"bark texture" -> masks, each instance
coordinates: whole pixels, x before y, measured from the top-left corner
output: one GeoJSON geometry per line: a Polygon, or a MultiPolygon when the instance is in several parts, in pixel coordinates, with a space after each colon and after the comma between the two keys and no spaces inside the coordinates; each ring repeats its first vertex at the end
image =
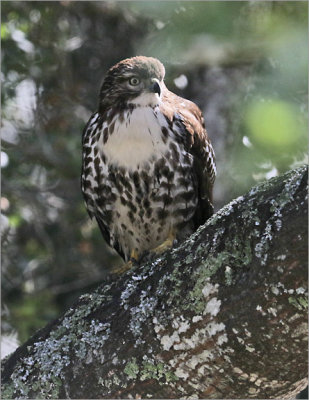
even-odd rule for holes
{"type": "Polygon", "coordinates": [[[223,208],[185,242],[154,261],[148,261],[116,279],[112,279],[92,293],[86,294],[60,318],[41,330],[4,362],[2,375],[3,387],[2,398],[85,398],[89,399],[106,398],[291,398],[306,385],[307,363],[307,167],[302,167],[255,187],[223,208]]]}

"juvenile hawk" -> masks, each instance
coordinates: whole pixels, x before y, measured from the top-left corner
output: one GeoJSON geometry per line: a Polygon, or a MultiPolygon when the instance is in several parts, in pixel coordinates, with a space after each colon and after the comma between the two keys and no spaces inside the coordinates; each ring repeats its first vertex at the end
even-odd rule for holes
{"type": "Polygon", "coordinates": [[[138,259],[144,252],[160,247],[167,239],[171,241],[176,238],[181,240],[190,234],[213,214],[212,191],[216,173],[214,152],[207,135],[202,114],[199,108],[193,103],[176,95],[167,89],[163,81],[165,73],[164,67],[156,58],[137,56],[120,62],[109,70],[103,82],[100,92],[98,111],[92,115],[83,132],[82,189],[89,215],[96,218],[104,238],[126,261],[132,258],[138,259]]]}

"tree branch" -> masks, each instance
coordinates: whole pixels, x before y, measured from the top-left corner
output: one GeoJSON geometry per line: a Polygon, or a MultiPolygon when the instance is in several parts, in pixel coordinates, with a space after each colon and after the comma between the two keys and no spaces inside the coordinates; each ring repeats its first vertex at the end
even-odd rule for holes
{"type": "Polygon", "coordinates": [[[3,363],[3,398],[186,398],[289,398],[306,386],[307,362],[307,299],[307,217],[306,195],[307,167],[302,167],[255,187],[247,194],[236,199],[222,209],[184,243],[156,260],[137,267],[117,279],[112,279],[92,293],[81,296],[78,302],[60,318],[41,330],[3,363]]]}

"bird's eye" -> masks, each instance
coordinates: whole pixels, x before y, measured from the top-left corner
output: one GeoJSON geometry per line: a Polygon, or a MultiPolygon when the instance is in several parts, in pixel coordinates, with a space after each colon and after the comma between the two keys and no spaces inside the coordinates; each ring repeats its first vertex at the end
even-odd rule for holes
{"type": "Polygon", "coordinates": [[[130,77],[129,84],[132,86],[136,86],[140,84],[140,79],[136,77],[132,77],[131,79],[130,77]]]}

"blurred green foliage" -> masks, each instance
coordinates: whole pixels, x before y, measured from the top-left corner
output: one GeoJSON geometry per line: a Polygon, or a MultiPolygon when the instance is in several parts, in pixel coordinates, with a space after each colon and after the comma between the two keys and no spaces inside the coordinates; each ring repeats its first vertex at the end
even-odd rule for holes
{"type": "Polygon", "coordinates": [[[167,70],[166,83],[171,90],[198,103],[205,115],[206,125],[217,155],[218,176],[215,189],[215,204],[217,209],[252,186],[256,181],[269,178],[305,161],[307,122],[307,73],[308,51],[307,25],[308,3],[288,1],[247,2],[237,1],[87,2],[3,1],[1,27],[2,53],[2,154],[1,163],[3,176],[1,206],[3,217],[2,293],[3,302],[11,310],[7,322],[17,331],[22,342],[39,327],[68,307],[79,294],[90,289],[104,279],[110,268],[121,261],[105,244],[95,223],[90,222],[80,194],[81,134],[87,119],[96,108],[99,88],[104,74],[109,67],[123,58],[141,54],[157,57],[165,64],[167,70]],[[186,83],[180,86],[175,79],[185,75],[186,83]]]}
{"type": "Polygon", "coordinates": [[[29,334],[34,334],[39,329],[46,325],[50,321],[58,317],[58,309],[53,294],[46,290],[35,295],[23,295],[22,303],[18,297],[10,298],[10,309],[12,325],[18,332],[20,341],[24,342],[29,338],[29,334]]]}
{"type": "Polygon", "coordinates": [[[269,99],[264,98],[263,101],[252,101],[247,108],[245,120],[249,136],[253,144],[271,159],[278,162],[278,158],[288,148],[293,154],[299,148],[306,146],[306,134],[307,130],[300,112],[296,106],[291,103],[285,102],[281,100],[269,99]]]}

